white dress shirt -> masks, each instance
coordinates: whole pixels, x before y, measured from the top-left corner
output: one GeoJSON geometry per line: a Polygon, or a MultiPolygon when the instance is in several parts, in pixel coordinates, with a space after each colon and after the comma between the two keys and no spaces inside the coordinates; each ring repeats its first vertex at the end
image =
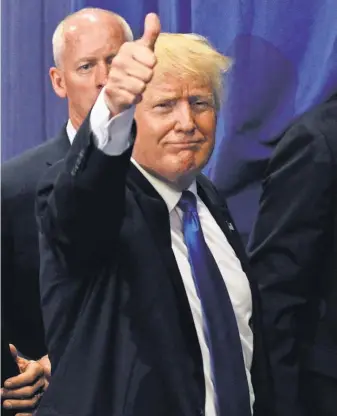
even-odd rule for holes
{"type": "MultiPolygon", "coordinates": [[[[205,205],[197,194],[196,182],[188,189],[196,195],[199,218],[206,242],[209,247],[218,266],[227,288],[235,314],[238,326],[241,342],[247,378],[249,386],[251,410],[254,402],[254,394],[250,374],[253,350],[253,335],[249,325],[252,312],[252,299],[248,280],[242,269],[240,261],[220,228],[205,205]]],[[[192,314],[200,346],[202,356],[205,381],[205,416],[216,416],[215,393],[211,375],[210,354],[203,331],[203,321],[201,303],[197,294],[188,258],[188,252],[184,240],[182,229],[182,212],[177,205],[182,193],[173,189],[166,183],[150,174],[139,165],[133,158],[132,161],[152,185],[163,199],[167,205],[170,217],[172,249],[182,278],[192,314]]],[[[98,147],[105,153],[111,155],[119,155],[130,146],[129,138],[134,112],[134,107],[109,120],[110,114],[104,100],[104,92],[102,91],[93,108],[90,119],[91,127],[98,147]]],[[[70,141],[72,142],[76,132],[69,121],[67,127],[67,131],[70,141]]]]}

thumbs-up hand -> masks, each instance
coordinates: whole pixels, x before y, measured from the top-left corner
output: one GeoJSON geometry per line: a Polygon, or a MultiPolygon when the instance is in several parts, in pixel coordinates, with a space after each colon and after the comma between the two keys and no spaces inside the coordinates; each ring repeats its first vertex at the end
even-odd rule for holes
{"type": "Polygon", "coordinates": [[[114,116],[129,108],[133,105],[141,101],[143,92],[153,75],[154,68],[156,64],[156,58],[154,54],[154,47],[161,30],[158,15],[151,13],[146,16],[144,24],[144,32],[142,37],[135,41],[123,44],[118,53],[112,62],[105,90],[105,101],[113,117],[114,116]]]}

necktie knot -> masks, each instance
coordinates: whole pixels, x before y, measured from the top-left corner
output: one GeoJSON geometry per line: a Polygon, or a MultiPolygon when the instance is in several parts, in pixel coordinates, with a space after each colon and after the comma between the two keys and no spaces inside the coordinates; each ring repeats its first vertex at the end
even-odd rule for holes
{"type": "Polygon", "coordinates": [[[190,191],[183,191],[180,199],[178,203],[178,207],[185,213],[190,212],[196,212],[197,210],[197,203],[196,196],[190,191]]]}

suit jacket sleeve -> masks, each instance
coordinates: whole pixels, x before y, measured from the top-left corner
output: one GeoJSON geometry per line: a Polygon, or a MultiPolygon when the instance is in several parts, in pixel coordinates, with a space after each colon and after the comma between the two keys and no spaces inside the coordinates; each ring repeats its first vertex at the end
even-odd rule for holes
{"type": "Polygon", "coordinates": [[[293,126],[281,140],[269,164],[264,182],[259,214],[248,246],[252,265],[259,282],[262,300],[263,313],[275,390],[277,399],[276,406],[278,416],[298,416],[304,414],[299,401],[299,331],[297,327],[298,319],[312,296],[315,280],[319,271],[321,254],[324,249],[324,236],[329,225],[329,211],[332,195],[332,157],[324,135],[310,124],[304,122],[293,126]]]}
{"type": "MultiPolygon", "coordinates": [[[[89,115],[81,127],[66,157],[50,168],[38,186],[36,206],[37,219],[41,238],[47,241],[41,243],[41,263],[44,259],[44,250],[53,250],[53,256],[61,266],[67,270],[71,276],[82,275],[92,272],[93,268],[100,267],[108,256],[113,256],[113,248],[118,236],[125,210],[125,181],[130,161],[131,149],[118,156],[109,156],[96,148],[90,128],[89,115]]],[[[50,253],[45,253],[45,258],[50,257],[50,253]]]]}

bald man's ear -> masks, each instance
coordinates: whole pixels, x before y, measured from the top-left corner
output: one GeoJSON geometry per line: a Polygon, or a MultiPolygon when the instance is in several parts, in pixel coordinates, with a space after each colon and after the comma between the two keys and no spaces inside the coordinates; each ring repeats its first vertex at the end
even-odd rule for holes
{"type": "Polygon", "coordinates": [[[67,93],[63,75],[62,71],[59,68],[55,67],[51,67],[49,71],[49,74],[53,88],[56,94],[61,98],[65,98],[67,97],[67,93]]]}

